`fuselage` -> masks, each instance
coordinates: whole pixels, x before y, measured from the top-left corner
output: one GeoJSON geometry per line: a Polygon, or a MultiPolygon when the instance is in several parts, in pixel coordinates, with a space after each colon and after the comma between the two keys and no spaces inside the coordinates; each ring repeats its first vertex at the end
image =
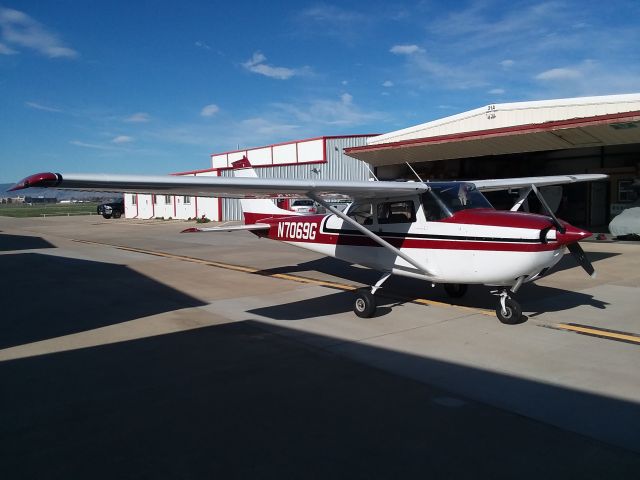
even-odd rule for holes
{"type": "Polygon", "coordinates": [[[438,283],[480,284],[505,286],[512,285],[522,276],[524,283],[539,278],[560,260],[567,244],[586,238],[591,234],[564,223],[566,232],[558,233],[550,218],[542,215],[527,213],[495,210],[487,203],[476,207],[472,204],[448,215],[434,215],[430,199],[416,196],[399,199],[370,199],[352,204],[347,215],[428,269],[429,272],[421,271],[388,249],[383,247],[336,215],[276,216],[261,218],[259,222],[270,224],[269,230],[257,234],[266,237],[374,269],[400,275],[419,278],[438,283]]]}

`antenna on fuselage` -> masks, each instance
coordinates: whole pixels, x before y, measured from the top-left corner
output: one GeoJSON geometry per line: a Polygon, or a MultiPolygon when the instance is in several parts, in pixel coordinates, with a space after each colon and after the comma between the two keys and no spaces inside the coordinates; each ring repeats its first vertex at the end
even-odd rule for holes
{"type": "Polygon", "coordinates": [[[405,162],[407,165],[418,179],[421,183],[425,183],[424,182],[411,165],[407,162],[405,162]]]}

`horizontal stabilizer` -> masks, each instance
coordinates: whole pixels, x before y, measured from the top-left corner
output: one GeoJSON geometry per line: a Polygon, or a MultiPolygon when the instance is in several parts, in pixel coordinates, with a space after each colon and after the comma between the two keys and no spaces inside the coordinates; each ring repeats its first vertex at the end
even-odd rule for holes
{"type": "Polygon", "coordinates": [[[180,233],[214,232],[227,232],[243,230],[253,231],[260,230],[267,230],[270,228],[270,224],[260,223],[255,224],[241,225],[235,225],[212,227],[203,228],[199,227],[193,227],[185,229],[180,233]]]}

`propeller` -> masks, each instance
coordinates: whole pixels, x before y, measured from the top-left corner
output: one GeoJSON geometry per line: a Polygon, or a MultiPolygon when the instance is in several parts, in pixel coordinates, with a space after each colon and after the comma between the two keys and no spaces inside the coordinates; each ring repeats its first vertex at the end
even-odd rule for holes
{"type": "MultiPolygon", "coordinates": [[[[596,276],[595,269],[587,258],[584,251],[577,241],[565,244],[575,259],[578,264],[593,278],[596,276]]],[[[555,215],[536,186],[532,184],[532,190],[535,194],[556,228],[557,232],[564,235],[567,231],[566,227],[563,225],[555,215]]]]}
{"type": "Polygon", "coordinates": [[[577,242],[566,245],[568,249],[574,257],[579,265],[593,278],[597,276],[594,268],[590,262],[587,258],[584,251],[578,242],[577,242]]]}

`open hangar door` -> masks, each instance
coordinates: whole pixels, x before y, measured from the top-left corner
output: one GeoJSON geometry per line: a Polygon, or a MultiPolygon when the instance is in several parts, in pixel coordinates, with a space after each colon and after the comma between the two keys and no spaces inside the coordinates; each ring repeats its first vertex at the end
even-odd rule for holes
{"type": "MultiPolygon", "coordinates": [[[[582,183],[558,187],[560,198],[556,203],[558,216],[572,224],[604,231],[612,218],[626,207],[635,206],[632,196],[625,195],[624,186],[640,176],[640,144],[581,148],[541,152],[532,152],[412,163],[411,165],[424,180],[507,178],[512,177],[586,173],[607,173],[610,177],[609,181],[582,183]]],[[[406,165],[397,164],[377,167],[375,173],[381,179],[404,178],[415,181],[415,176],[406,165]]],[[[487,192],[488,199],[497,209],[510,209],[517,197],[517,192],[487,192]]],[[[539,202],[531,195],[528,200],[529,211],[541,212],[539,202]]],[[[556,193],[549,189],[545,194],[553,197],[556,193]]]]}

